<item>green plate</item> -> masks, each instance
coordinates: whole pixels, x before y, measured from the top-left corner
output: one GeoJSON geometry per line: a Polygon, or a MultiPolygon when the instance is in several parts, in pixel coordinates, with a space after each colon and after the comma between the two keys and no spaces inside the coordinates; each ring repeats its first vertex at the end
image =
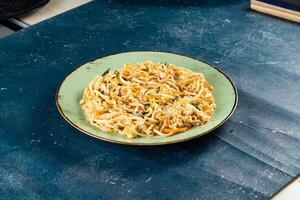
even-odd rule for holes
{"type": "Polygon", "coordinates": [[[65,120],[78,130],[86,134],[99,139],[111,142],[130,145],[160,145],[180,142],[192,139],[206,134],[214,130],[222,124],[231,116],[235,109],[237,104],[237,92],[233,83],[223,72],[209,64],[199,60],[181,55],[171,53],[159,52],[152,52],[127,52],[104,57],[88,63],[78,68],[67,76],[58,88],[56,94],[56,103],[59,111],[65,120]],[[95,76],[102,73],[109,68],[113,69],[118,68],[122,68],[124,63],[144,62],[142,61],[149,60],[162,63],[171,63],[191,69],[196,72],[200,72],[204,74],[207,81],[214,87],[213,94],[215,98],[217,107],[211,120],[204,125],[195,127],[187,131],[168,137],[155,136],[151,137],[142,137],[131,139],[129,139],[116,133],[106,133],[90,125],[86,119],[79,103],[83,93],[84,89],[95,76]]]}

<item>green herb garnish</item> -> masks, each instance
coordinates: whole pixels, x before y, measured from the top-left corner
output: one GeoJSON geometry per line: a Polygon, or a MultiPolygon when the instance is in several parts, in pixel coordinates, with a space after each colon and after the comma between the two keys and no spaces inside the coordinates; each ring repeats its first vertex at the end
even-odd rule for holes
{"type": "Polygon", "coordinates": [[[107,70],[102,73],[102,76],[104,76],[109,73],[110,69],[109,67],[107,70]]]}
{"type": "Polygon", "coordinates": [[[133,114],[138,117],[144,118],[144,115],[140,113],[134,112],[133,114]]]}
{"type": "Polygon", "coordinates": [[[115,70],[117,71],[114,71],[114,74],[118,76],[119,75],[119,71],[115,70]]]}
{"type": "Polygon", "coordinates": [[[194,107],[199,110],[199,108],[198,104],[193,104],[194,107]]]}

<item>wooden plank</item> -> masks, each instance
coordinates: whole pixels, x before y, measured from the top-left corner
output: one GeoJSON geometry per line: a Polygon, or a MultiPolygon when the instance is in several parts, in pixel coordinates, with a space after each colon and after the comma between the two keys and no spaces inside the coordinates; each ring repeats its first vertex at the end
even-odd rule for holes
{"type": "Polygon", "coordinates": [[[14,31],[0,24],[0,39],[7,36],[8,35],[12,34],[13,32],[14,34],[14,31]]]}
{"type": "Polygon", "coordinates": [[[286,186],[279,192],[274,196],[270,199],[273,200],[299,200],[300,198],[300,175],[299,173],[298,177],[289,184],[286,186]]]}
{"type": "Polygon", "coordinates": [[[40,22],[50,18],[67,11],[77,7],[86,3],[90,2],[92,0],[50,0],[45,6],[37,10],[27,14],[21,17],[20,18],[21,21],[29,25],[32,25],[40,22]]]}
{"type": "Polygon", "coordinates": [[[275,16],[283,18],[289,20],[293,21],[298,22],[300,23],[300,12],[295,11],[272,5],[255,0],[251,0],[251,8],[254,10],[275,16]]]}

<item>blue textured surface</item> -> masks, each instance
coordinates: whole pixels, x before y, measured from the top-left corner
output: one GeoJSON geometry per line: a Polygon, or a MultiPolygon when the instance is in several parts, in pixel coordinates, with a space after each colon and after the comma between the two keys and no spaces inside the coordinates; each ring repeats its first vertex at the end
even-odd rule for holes
{"type": "Polygon", "coordinates": [[[249,199],[266,199],[300,171],[300,101],[300,29],[298,25],[249,11],[249,0],[205,0],[183,3],[176,1],[138,1],[96,1],[64,14],[19,32],[0,41],[0,199],[176,199],[210,199],[214,200],[249,199]],[[135,147],[118,145],[100,141],[82,134],[71,127],[61,118],[55,107],[54,95],[56,88],[64,77],[78,66],[98,57],[129,50],[155,50],[175,52],[201,58],[215,65],[232,77],[238,88],[240,100],[237,110],[229,121],[210,135],[186,143],[156,147],[135,147]]]}

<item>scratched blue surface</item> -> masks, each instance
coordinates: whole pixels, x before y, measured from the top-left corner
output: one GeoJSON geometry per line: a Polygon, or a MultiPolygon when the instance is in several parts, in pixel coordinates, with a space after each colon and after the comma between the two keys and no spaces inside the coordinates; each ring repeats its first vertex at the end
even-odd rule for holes
{"type": "Polygon", "coordinates": [[[177,199],[196,200],[267,199],[300,171],[300,88],[300,26],[295,24],[250,11],[248,0],[238,0],[168,1],[118,1],[96,1],[21,31],[0,41],[0,199],[177,199]],[[175,52],[201,58],[215,65],[233,78],[239,91],[239,102],[237,110],[229,121],[210,135],[185,143],[156,147],[135,147],[118,145],[100,141],[82,134],[68,125],[60,116],[56,110],[54,98],[56,87],[67,74],[78,66],[98,57],[130,50],[155,50],[175,52]]]}

